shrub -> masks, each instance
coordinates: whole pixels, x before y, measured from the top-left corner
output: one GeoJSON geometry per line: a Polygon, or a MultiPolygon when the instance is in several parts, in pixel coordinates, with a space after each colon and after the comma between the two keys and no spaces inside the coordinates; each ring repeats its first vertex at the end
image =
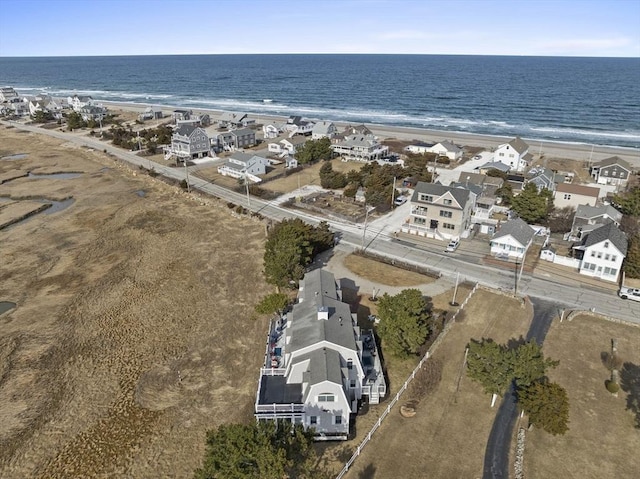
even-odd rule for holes
{"type": "Polygon", "coordinates": [[[605,381],[606,388],[610,393],[614,394],[618,392],[620,388],[619,384],[617,382],[610,380],[605,381]]]}

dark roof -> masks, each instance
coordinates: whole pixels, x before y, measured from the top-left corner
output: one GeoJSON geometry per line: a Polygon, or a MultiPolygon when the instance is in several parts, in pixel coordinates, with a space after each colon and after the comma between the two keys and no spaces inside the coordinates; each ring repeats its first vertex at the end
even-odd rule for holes
{"type": "Polygon", "coordinates": [[[519,218],[515,218],[503,224],[498,232],[493,235],[492,239],[495,239],[509,235],[511,236],[524,246],[528,245],[536,232],[526,222],[519,218]]]}
{"type": "Polygon", "coordinates": [[[567,183],[559,183],[556,188],[556,192],[561,193],[569,193],[576,194],[598,198],[600,191],[599,188],[582,185],[567,183]]]}
{"type": "Polygon", "coordinates": [[[583,240],[582,245],[586,248],[602,242],[608,240],[626,257],[628,242],[626,235],[612,222],[604,225],[590,232],[583,240]]]}
{"type": "Polygon", "coordinates": [[[261,380],[259,400],[259,404],[302,404],[302,384],[298,383],[287,384],[287,378],[284,376],[274,376],[262,375],[261,380]]]}
{"type": "Polygon", "coordinates": [[[508,143],[510,146],[520,154],[524,153],[529,147],[529,145],[523,141],[520,137],[516,137],[508,143]]]}
{"type": "Polygon", "coordinates": [[[602,160],[594,165],[597,167],[602,168],[614,165],[618,165],[627,170],[631,171],[632,169],[629,163],[617,156],[615,156],[602,160]]]}
{"type": "Polygon", "coordinates": [[[186,136],[190,136],[192,132],[196,129],[196,126],[192,124],[186,123],[181,123],[180,125],[174,132],[180,135],[186,136]]]}
{"type": "Polygon", "coordinates": [[[494,162],[488,162],[480,166],[479,169],[495,169],[499,171],[506,172],[510,171],[510,166],[498,161],[494,162]]]}
{"type": "Polygon", "coordinates": [[[418,201],[419,195],[421,193],[431,195],[435,197],[439,197],[444,195],[448,192],[453,196],[463,210],[468,200],[469,202],[471,192],[464,188],[460,188],[444,186],[440,184],[436,184],[423,182],[418,182],[415,187],[411,201],[414,202],[418,201]]]}

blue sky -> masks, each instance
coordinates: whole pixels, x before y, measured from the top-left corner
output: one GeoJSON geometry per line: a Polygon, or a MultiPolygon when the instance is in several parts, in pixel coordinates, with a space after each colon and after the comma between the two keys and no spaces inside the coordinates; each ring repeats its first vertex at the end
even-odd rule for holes
{"type": "Polygon", "coordinates": [[[640,0],[291,0],[0,0],[0,56],[43,56],[173,54],[293,53],[390,53],[640,57],[640,0]]]}

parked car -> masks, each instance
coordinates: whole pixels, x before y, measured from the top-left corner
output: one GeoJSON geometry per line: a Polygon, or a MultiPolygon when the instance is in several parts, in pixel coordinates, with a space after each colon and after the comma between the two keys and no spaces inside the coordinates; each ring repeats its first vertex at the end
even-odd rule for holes
{"type": "Polygon", "coordinates": [[[471,159],[475,160],[479,160],[482,159],[482,156],[480,155],[476,155],[471,159]]]}
{"type": "Polygon", "coordinates": [[[407,201],[408,198],[406,196],[400,195],[394,200],[394,204],[397,206],[399,206],[403,204],[407,201]]]}
{"type": "Polygon", "coordinates": [[[455,239],[453,240],[451,240],[447,246],[445,252],[453,252],[458,248],[459,244],[459,240],[455,239]]]}
{"type": "Polygon", "coordinates": [[[636,301],[640,301],[640,289],[635,288],[621,287],[618,293],[619,297],[623,299],[628,299],[636,301]]]}

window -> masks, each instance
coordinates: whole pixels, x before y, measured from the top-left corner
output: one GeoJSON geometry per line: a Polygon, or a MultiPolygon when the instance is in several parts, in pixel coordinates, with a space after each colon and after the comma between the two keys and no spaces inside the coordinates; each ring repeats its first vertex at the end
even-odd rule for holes
{"type": "Polygon", "coordinates": [[[310,416],[309,421],[310,425],[316,425],[317,423],[317,416],[310,416]]]}
{"type": "Polygon", "coordinates": [[[607,248],[609,247],[609,243],[607,240],[604,244],[604,247],[607,248]]]}
{"type": "Polygon", "coordinates": [[[598,252],[597,254],[597,258],[600,259],[602,258],[602,252],[598,252]]]}
{"type": "Polygon", "coordinates": [[[611,261],[614,261],[615,262],[617,258],[617,256],[615,255],[611,255],[611,261]]]}
{"type": "Polygon", "coordinates": [[[513,154],[509,154],[509,157],[512,158],[516,155],[513,154]]]}
{"type": "Polygon", "coordinates": [[[433,202],[433,196],[421,193],[419,196],[419,200],[422,201],[429,202],[433,202]]]}
{"type": "Polygon", "coordinates": [[[591,251],[591,257],[595,257],[596,253],[595,251],[591,251]]]}
{"type": "Polygon", "coordinates": [[[318,402],[335,402],[335,398],[334,394],[330,393],[323,393],[319,395],[318,396],[318,402]]]}
{"type": "Polygon", "coordinates": [[[450,199],[444,199],[443,201],[444,205],[450,205],[452,204],[452,200],[450,199]]]}
{"type": "Polygon", "coordinates": [[[338,425],[342,424],[342,416],[340,415],[336,415],[335,418],[335,424],[338,425]]]}
{"type": "Polygon", "coordinates": [[[349,370],[353,369],[353,360],[351,359],[349,359],[347,363],[347,366],[349,370]]]}
{"type": "Polygon", "coordinates": [[[455,230],[455,226],[454,224],[444,223],[442,225],[443,230],[444,229],[455,230]]]}
{"type": "Polygon", "coordinates": [[[504,157],[504,153],[500,152],[499,155],[500,157],[504,157]]]}
{"type": "Polygon", "coordinates": [[[421,225],[425,225],[426,223],[426,218],[414,218],[414,224],[421,225]]]}
{"type": "Polygon", "coordinates": [[[355,388],[356,386],[356,382],[355,380],[351,380],[350,383],[350,388],[355,388]]]}
{"type": "Polygon", "coordinates": [[[610,260],[610,255],[608,254],[606,254],[604,258],[606,261],[610,260]]]}
{"type": "Polygon", "coordinates": [[[440,217],[451,218],[452,216],[452,212],[450,211],[440,210],[440,217]]]}

